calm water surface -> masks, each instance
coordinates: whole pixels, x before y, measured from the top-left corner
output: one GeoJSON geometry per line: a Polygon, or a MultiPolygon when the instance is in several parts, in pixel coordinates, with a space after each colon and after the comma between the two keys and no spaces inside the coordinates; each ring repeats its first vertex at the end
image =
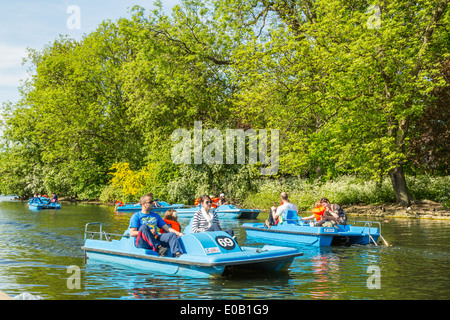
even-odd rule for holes
{"type": "MultiPolygon", "coordinates": [[[[62,204],[62,210],[30,211],[26,202],[9,201],[9,197],[0,197],[0,290],[13,297],[26,292],[48,299],[177,299],[376,299],[450,299],[449,285],[450,281],[450,221],[403,219],[392,219],[390,223],[382,223],[382,234],[393,247],[373,246],[332,247],[328,249],[301,248],[304,255],[295,259],[287,274],[262,275],[251,279],[240,277],[224,277],[217,279],[192,279],[148,273],[129,267],[85,261],[80,248],[83,244],[85,224],[89,222],[101,222],[106,232],[121,233],[127,228],[131,213],[115,214],[112,207],[86,204],[62,204]],[[66,282],[73,273],[68,273],[68,266],[79,266],[81,273],[81,289],[70,289],[66,282]],[[370,289],[379,284],[379,288],[370,289]],[[373,279],[379,273],[379,278],[373,279]]],[[[222,220],[223,226],[234,228],[240,245],[259,246],[256,242],[246,238],[245,230],[239,227],[244,221],[222,220]]],[[[262,212],[258,220],[263,221],[268,213],[262,212]]],[[[190,221],[182,219],[181,223],[184,227],[190,221]]]]}

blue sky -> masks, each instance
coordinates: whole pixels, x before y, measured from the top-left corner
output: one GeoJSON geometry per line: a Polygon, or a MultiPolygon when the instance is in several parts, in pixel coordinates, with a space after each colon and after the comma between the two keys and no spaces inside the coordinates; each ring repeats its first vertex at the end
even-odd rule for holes
{"type": "MultiPolygon", "coordinates": [[[[60,34],[67,35],[75,39],[80,39],[83,35],[91,32],[103,21],[109,19],[113,21],[121,17],[130,17],[128,10],[135,5],[140,5],[148,10],[153,8],[154,0],[0,0],[0,106],[7,101],[17,101],[20,96],[17,89],[23,79],[27,79],[27,67],[22,65],[22,60],[27,56],[26,48],[40,49],[45,45],[57,38],[60,34]]],[[[163,0],[164,7],[169,11],[179,0],[163,0]]]]}

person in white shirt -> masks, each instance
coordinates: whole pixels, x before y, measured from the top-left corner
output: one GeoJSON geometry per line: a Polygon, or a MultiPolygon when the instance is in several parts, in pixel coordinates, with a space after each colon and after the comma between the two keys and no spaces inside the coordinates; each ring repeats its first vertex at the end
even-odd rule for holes
{"type": "Polygon", "coordinates": [[[271,210],[270,210],[268,219],[266,220],[264,224],[270,229],[271,226],[276,224],[279,218],[283,211],[289,210],[293,210],[294,211],[298,214],[298,210],[295,204],[291,203],[288,198],[288,196],[286,192],[282,192],[280,195],[282,204],[278,207],[271,207],[271,210]]]}

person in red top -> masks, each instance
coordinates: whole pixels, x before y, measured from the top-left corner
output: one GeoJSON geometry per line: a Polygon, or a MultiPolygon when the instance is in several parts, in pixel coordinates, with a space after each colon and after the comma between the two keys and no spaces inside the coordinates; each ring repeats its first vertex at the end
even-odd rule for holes
{"type": "MultiPolygon", "coordinates": [[[[165,214],[163,219],[169,227],[179,232],[181,232],[181,228],[180,224],[177,219],[177,213],[175,210],[171,209],[169,210],[167,210],[165,214]]],[[[164,230],[162,229],[160,230],[161,234],[164,233],[164,230]]]]}

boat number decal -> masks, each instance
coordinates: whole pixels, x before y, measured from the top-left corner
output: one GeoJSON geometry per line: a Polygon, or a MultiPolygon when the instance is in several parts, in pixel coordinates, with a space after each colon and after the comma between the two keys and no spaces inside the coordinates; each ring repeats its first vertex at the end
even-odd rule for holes
{"type": "Polygon", "coordinates": [[[328,228],[324,229],[324,232],[335,232],[335,229],[333,228],[328,228]]]}
{"type": "Polygon", "coordinates": [[[230,237],[222,236],[217,236],[216,238],[216,242],[223,248],[227,250],[231,250],[235,248],[235,242],[230,237]]]}

